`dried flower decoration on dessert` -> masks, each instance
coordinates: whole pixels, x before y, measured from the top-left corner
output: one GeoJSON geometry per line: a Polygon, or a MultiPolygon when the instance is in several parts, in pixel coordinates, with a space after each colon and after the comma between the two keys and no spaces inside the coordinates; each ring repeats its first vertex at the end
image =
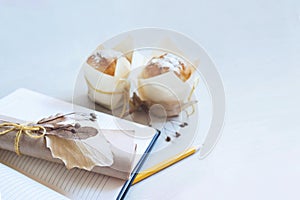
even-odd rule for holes
{"type": "Polygon", "coordinates": [[[91,54],[83,65],[85,77],[88,87],[88,94],[90,99],[95,102],[111,110],[118,107],[122,106],[128,98],[128,93],[130,85],[127,80],[130,70],[131,65],[129,61],[126,56],[124,56],[122,52],[111,49],[100,49],[98,48],[91,54]]]}
{"type": "MultiPolygon", "coordinates": [[[[129,109],[124,115],[124,117],[131,115],[131,119],[136,122],[140,123],[156,128],[155,125],[156,122],[165,124],[164,125],[164,126],[160,128],[165,136],[165,140],[166,142],[170,142],[173,138],[177,138],[181,136],[180,130],[189,125],[186,121],[182,121],[182,119],[166,118],[165,118],[166,111],[165,113],[159,105],[158,107],[145,100],[141,100],[138,95],[134,92],[132,97],[130,98],[129,103],[129,109]],[[158,119],[157,118],[157,116],[159,120],[155,120],[154,118],[158,119]],[[168,126],[172,126],[169,129],[168,126]]],[[[191,102],[194,103],[196,102],[191,102]]]]}

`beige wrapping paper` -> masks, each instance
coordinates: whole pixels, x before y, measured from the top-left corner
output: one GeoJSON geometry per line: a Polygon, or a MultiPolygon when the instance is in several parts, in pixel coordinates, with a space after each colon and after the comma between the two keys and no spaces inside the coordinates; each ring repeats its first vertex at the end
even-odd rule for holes
{"type": "MultiPolygon", "coordinates": [[[[132,170],[136,147],[132,140],[122,136],[119,130],[100,130],[106,137],[107,141],[111,144],[111,150],[114,156],[112,165],[108,167],[95,166],[91,171],[105,175],[127,180],[132,170]]],[[[32,138],[22,133],[19,144],[20,156],[25,155],[63,164],[62,160],[57,158],[53,158],[50,149],[46,147],[45,137],[39,138],[38,139],[32,138]]],[[[0,136],[0,148],[11,151],[15,151],[14,145],[15,143],[16,131],[12,131],[0,136]]],[[[22,124],[25,122],[16,119],[0,116],[0,124],[6,122],[10,122],[22,124]]],[[[4,130],[3,128],[0,128],[0,132],[4,130]]]]}

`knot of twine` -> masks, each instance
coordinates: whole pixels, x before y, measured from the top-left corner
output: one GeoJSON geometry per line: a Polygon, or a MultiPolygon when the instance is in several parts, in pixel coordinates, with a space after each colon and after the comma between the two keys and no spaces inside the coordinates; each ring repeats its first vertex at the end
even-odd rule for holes
{"type": "Polygon", "coordinates": [[[6,128],[8,129],[0,132],[0,136],[8,133],[13,131],[17,131],[14,144],[14,148],[17,155],[21,155],[20,151],[19,146],[20,139],[22,134],[24,134],[32,138],[36,139],[44,137],[44,136],[46,133],[46,129],[42,126],[38,125],[34,125],[22,124],[11,123],[7,122],[9,123],[4,123],[0,124],[0,128],[6,128]],[[41,133],[38,131],[42,130],[43,132],[41,133]]]}

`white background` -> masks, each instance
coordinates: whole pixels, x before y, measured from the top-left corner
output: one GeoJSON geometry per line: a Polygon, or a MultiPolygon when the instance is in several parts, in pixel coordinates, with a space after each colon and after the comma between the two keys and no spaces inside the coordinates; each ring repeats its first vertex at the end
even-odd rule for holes
{"type": "Polygon", "coordinates": [[[90,52],[100,43],[121,32],[143,27],[157,27],[173,29],[189,36],[203,46],[214,61],[223,79],[227,98],[227,117],[222,137],[213,153],[204,160],[198,160],[197,156],[193,156],[132,187],[127,199],[201,199],[205,200],[220,199],[300,199],[300,129],[299,125],[300,53],[300,0],[237,0],[161,1],[157,0],[147,1],[84,1],[80,2],[70,1],[30,0],[25,1],[9,0],[0,0],[0,98],[20,87],[26,87],[71,102],[75,79],[82,63],[90,52]]]}

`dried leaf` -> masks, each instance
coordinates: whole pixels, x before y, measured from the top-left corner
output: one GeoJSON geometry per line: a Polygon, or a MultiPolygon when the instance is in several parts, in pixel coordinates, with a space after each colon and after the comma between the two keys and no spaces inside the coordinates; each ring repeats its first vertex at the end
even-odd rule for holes
{"type": "Polygon", "coordinates": [[[62,114],[56,114],[56,115],[45,118],[42,119],[37,122],[37,124],[44,124],[48,123],[49,124],[55,124],[61,122],[65,120],[65,116],[62,114]]]}
{"type": "MultiPolygon", "coordinates": [[[[134,92],[132,97],[129,102],[129,106],[130,108],[128,113],[126,114],[131,114],[135,112],[141,112],[141,111],[147,114],[149,113],[149,110],[152,105],[154,104],[149,101],[145,100],[143,100],[134,92]]],[[[190,101],[186,103],[182,103],[177,101],[173,102],[171,102],[165,103],[166,102],[161,102],[160,105],[163,106],[168,117],[177,116],[183,110],[196,103],[198,102],[196,101],[190,101]]]]}
{"type": "Polygon", "coordinates": [[[98,134],[98,130],[92,127],[81,127],[77,129],[76,137],[79,139],[86,139],[90,137],[96,136],[98,134]]]}
{"type": "Polygon", "coordinates": [[[47,147],[51,150],[52,157],[62,160],[67,168],[70,169],[75,167],[88,170],[92,170],[96,166],[111,166],[113,163],[113,155],[109,144],[104,137],[99,135],[97,139],[97,147],[89,144],[87,140],[67,139],[55,136],[56,135],[46,135],[46,143],[47,147]]]}
{"type": "Polygon", "coordinates": [[[47,134],[45,135],[52,135],[57,136],[61,138],[68,139],[76,139],[75,133],[74,135],[71,131],[63,130],[59,129],[61,130],[55,130],[47,131],[47,134]]]}
{"type": "Polygon", "coordinates": [[[72,126],[64,129],[55,129],[47,131],[47,135],[55,135],[62,138],[69,139],[85,139],[96,136],[98,134],[98,130],[92,127],[81,127],[77,129],[76,128],[72,126]]]}
{"type": "Polygon", "coordinates": [[[47,135],[55,135],[62,138],[69,139],[86,139],[93,136],[97,135],[98,131],[97,129],[89,126],[84,126],[75,120],[77,120],[82,122],[85,121],[91,121],[91,119],[95,119],[98,117],[93,113],[88,114],[80,113],[70,113],[66,114],[58,114],[42,119],[36,123],[45,127],[47,131],[47,135]]]}
{"type": "Polygon", "coordinates": [[[141,99],[134,91],[133,96],[132,98],[131,98],[129,103],[130,109],[129,113],[132,113],[138,111],[142,111],[146,113],[150,112],[149,111],[149,107],[150,109],[151,104],[150,102],[141,100],[141,99]]]}

